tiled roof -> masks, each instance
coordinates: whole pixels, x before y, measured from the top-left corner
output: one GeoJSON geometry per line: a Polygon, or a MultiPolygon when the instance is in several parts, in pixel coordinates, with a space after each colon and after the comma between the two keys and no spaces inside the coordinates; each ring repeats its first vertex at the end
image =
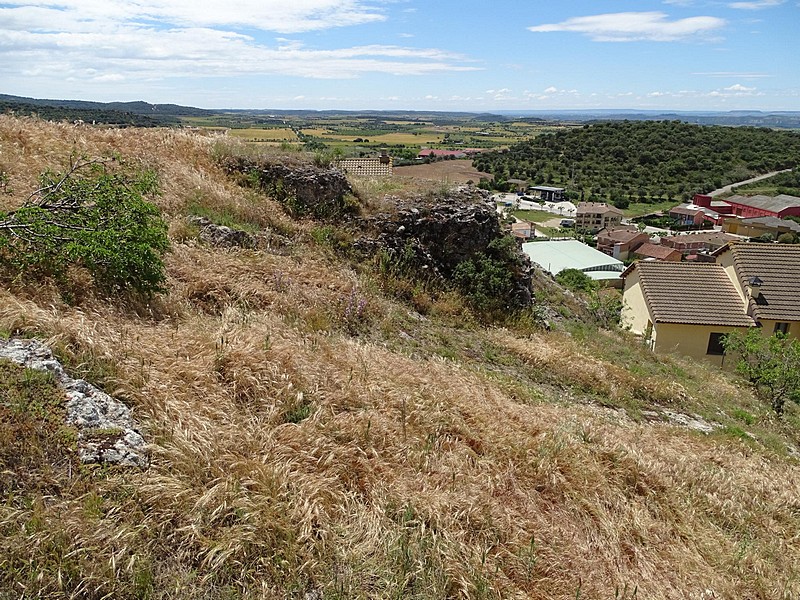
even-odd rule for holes
{"type": "Polygon", "coordinates": [[[636,250],[635,253],[641,256],[650,257],[660,259],[665,259],[674,253],[678,253],[680,256],[680,251],[676,250],[673,248],[650,243],[645,243],[636,250]]]}
{"type": "Polygon", "coordinates": [[[766,216],[762,217],[758,217],[746,218],[739,220],[742,225],[757,224],[762,225],[776,229],[781,228],[785,228],[792,231],[800,233],[800,223],[790,220],[782,219],[772,216],[766,216]]]}
{"type": "Polygon", "coordinates": [[[650,261],[637,262],[633,266],[639,273],[642,290],[655,322],[707,325],[736,326],[754,326],[754,320],[745,313],[742,300],[732,283],[721,266],[713,263],[689,263],[650,261]]]}
{"type": "Polygon", "coordinates": [[[727,198],[726,201],[731,204],[737,204],[751,207],[778,213],[788,208],[795,207],[800,207],[800,197],[782,194],[774,197],[764,196],[766,195],[745,196],[737,195],[727,198]]]}
{"type": "Polygon", "coordinates": [[[782,244],[739,243],[730,245],[728,249],[732,254],[735,268],[745,290],[751,278],[758,277],[762,281],[759,298],[750,300],[752,311],[756,318],[783,321],[800,321],[800,245],[782,244]]]}
{"type": "Polygon", "coordinates": [[[685,204],[683,205],[679,205],[670,209],[668,214],[678,214],[690,216],[694,216],[698,213],[703,211],[699,208],[691,208],[685,204]]]}
{"type": "Polygon", "coordinates": [[[730,234],[719,232],[711,232],[707,233],[682,234],[671,236],[666,236],[662,237],[662,241],[666,240],[672,243],[682,243],[701,242],[709,244],[717,244],[722,245],[734,241],[740,240],[741,238],[730,234]]]}
{"type": "Polygon", "coordinates": [[[611,213],[621,215],[625,214],[621,210],[613,206],[611,206],[605,203],[585,202],[580,202],[577,207],[577,214],[606,214],[611,213]]]}
{"type": "Polygon", "coordinates": [[[597,234],[598,240],[611,240],[618,243],[626,243],[643,234],[636,229],[606,229],[601,231],[597,234]]]}

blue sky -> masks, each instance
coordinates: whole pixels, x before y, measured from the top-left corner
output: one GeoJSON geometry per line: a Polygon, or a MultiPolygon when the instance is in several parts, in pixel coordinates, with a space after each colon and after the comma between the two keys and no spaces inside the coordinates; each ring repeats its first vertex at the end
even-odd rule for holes
{"type": "Polygon", "coordinates": [[[24,3],[0,1],[0,94],[107,101],[140,100],[214,108],[463,110],[468,111],[593,109],[599,108],[681,110],[800,110],[800,0],[563,0],[559,2],[532,0],[381,0],[136,0],[35,0],[24,3]]]}

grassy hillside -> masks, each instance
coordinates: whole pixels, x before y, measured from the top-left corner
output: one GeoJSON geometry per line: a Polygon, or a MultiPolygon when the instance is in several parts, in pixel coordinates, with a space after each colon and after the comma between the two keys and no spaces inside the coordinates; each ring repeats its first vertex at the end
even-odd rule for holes
{"type": "MultiPolygon", "coordinates": [[[[48,168],[63,168],[73,153],[97,156],[116,153],[132,166],[156,170],[162,192],[155,200],[170,225],[171,251],[166,255],[167,291],[149,302],[101,297],[75,272],[70,304],[53,282],[12,280],[0,290],[0,333],[38,337],[50,343],[69,369],[130,404],[152,446],[152,466],[146,471],[80,466],[74,458],[72,437],[49,417],[61,401],[49,382],[6,363],[0,367],[0,597],[97,598],[792,598],[800,595],[800,468],[797,461],[800,418],[794,405],[780,422],[740,384],[710,369],[673,357],[655,358],[624,332],[597,328],[586,304],[541,277],[536,280],[537,309],[563,317],[551,332],[536,327],[536,312],[502,326],[481,326],[458,294],[408,284],[406,304],[373,264],[347,261],[332,250],[333,228],[288,218],[277,203],[226,178],[215,159],[233,150],[216,139],[172,130],[103,130],[1,116],[0,169],[5,174],[0,209],[14,209],[36,188],[36,174],[48,168]],[[270,228],[293,240],[281,253],[213,248],[203,244],[185,218],[190,212],[224,216],[253,230],[270,228]],[[669,414],[698,415],[718,427],[710,435],[673,423],[669,414]]],[[[362,197],[380,192],[380,182],[361,182],[362,197]]]]}

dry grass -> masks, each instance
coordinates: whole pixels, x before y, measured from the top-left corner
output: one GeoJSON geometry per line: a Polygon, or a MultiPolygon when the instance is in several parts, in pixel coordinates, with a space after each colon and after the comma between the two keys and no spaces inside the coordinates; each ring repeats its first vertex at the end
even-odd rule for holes
{"type": "MultiPolygon", "coordinates": [[[[522,334],[445,325],[434,316],[424,318],[382,296],[373,282],[309,242],[289,256],[210,249],[190,241],[176,244],[168,257],[169,293],[146,314],[88,297],[80,306],[66,306],[52,289],[0,291],[0,330],[42,337],[73,367],[103,372],[105,388],[131,403],[152,446],[153,464],[147,472],[55,469],[50,487],[32,487],[0,501],[0,597],[233,598],[301,597],[315,589],[326,598],[615,598],[750,598],[792,598],[800,595],[800,469],[794,459],[731,436],[708,436],[664,424],[636,421],[635,406],[655,404],[678,408],[712,405],[720,394],[749,408],[753,396],[709,372],[675,359],[655,360],[613,335],[522,334]],[[367,301],[357,319],[346,313],[352,297],[367,301]],[[433,339],[453,350],[448,359],[433,351],[433,339]]],[[[176,131],[83,131],[82,151],[97,153],[108,147],[158,168],[164,181],[163,207],[178,218],[190,202],[191,181],[220,207],[251,201],[219,175],[210,156],[210,141],[176,131]]],[[[3,117],[0,126],[4,160],[12,141],[21,161],[12,174],[16,189],[30,172],[63,160],[77,134],[71,127],[3,117]]],[[[796,434],[776,428],[773,435],[797,443],[796,434]]]]}

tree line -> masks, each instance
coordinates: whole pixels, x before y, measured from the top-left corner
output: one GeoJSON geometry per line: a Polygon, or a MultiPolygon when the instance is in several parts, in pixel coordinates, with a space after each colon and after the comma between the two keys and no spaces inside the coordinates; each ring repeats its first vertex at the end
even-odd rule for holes
{"type": "Polygon", "coordinates": [[[775,170],[795,167],[800,161],[800,132],[749,127],[700,126],[676,121],[622,121],[598,123],[544,135],[514,145],[506,150],[482,154],[474,160],[475,167],[494,176],[495,187],[501,188],[508,179],[522,179],[536,185],[553,185],[567,188],[570,198],[609,201],[622,208],[633,202],[655,202],[668,199],[688,200],[696,193],[705,193],[722,186],[775,170]]]}

